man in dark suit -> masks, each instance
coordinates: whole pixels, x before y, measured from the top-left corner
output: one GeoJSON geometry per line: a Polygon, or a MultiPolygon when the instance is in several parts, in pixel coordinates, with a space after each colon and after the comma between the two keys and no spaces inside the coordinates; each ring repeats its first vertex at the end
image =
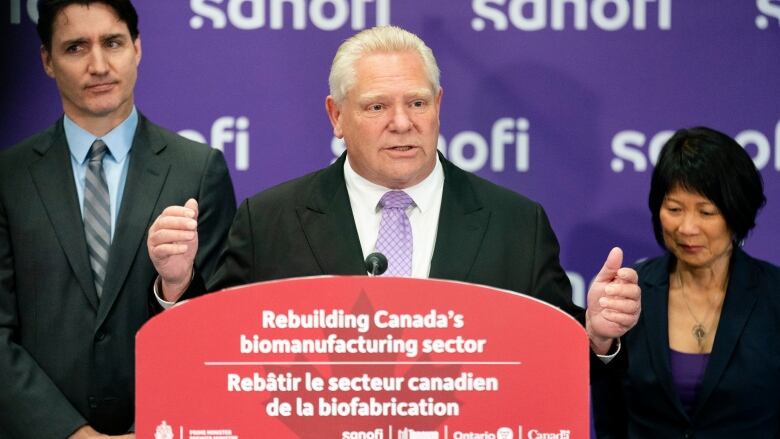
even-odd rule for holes
{"type": "MultiPolygon", "coordinates": [[[[345,140],[347,152],[331,166],[260,193],[242,204],[229,234],[226,252],[207,288],[198,274],[193,277],[192,260],[181,252],[193,250],[187,234],[197,226],[185,207],[172,207],[151,226],[148,243],[152,259],[161,276],[157,289],[174,297],[182,291],[214,290],[234,285],[279,278],[328,274],[365,274],[363,258],[376,249],[388,255],[388,272],[395,275],[459,280],[508,289],[536,296],[580,317],[583,312],[571,302],[571,287],[558,259],[558,243],[541,205],[457,168],[436,152],[442,94],[438,67],[430,49],[417,36],[396,27],[378,27],[358,33],[340,45],[330,72],[330,92],[325,105],[336,136],[345,140]],[[386,232],[395,228],[402,232],[388,239],[386,232]]],[[[622,252],[614,248],[591,290],[585,324],[595,353],[608,354],[615,339],[635,324],[639,313],[639,290],[635,271],[621,267],[622,252]]]]}
{"type": "Polygon", "coordinates": [[[129,0],[81,1],[40,1],[38,29],[42,41],[41,56],[46,73],[56,80],[65,115],[52,126],[0,154],[0,400],[0,438],[86,438],[129,433],[134,421],[134,338],[143,323],[163,308],[149,292],[156,274],[143,244],[150,224],[167,205],[187,203],[203,234],[194,264],[205,276],[211,272],[235,211],[234,193],[222,153],[185,139],[150,122],[134,108],[133,93],[141,51],[136,12],[129,0]]]}

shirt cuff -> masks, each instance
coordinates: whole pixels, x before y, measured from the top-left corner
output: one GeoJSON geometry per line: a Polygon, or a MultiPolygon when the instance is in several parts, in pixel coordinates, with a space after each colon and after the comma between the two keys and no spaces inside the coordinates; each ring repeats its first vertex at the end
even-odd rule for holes
{"type": "Polygon", "coordinates": [[[155,297],[159,305],[165,310],[172,308],[177,302],[169,302],[163,299],[160,293],[162,289],[162,284],[161,286],[162,278],[158,275],[153,285],[153,290],[155,297]]]}
{"type": "Polygon", "coordinates": [[[617,345],[613,353],[605,355],[600,355],[596,354],[597,356],[605,365],[610,363],[618,354],[620,352],[621,346],[621,341],[619,337],[616,340],[617,345]]]}

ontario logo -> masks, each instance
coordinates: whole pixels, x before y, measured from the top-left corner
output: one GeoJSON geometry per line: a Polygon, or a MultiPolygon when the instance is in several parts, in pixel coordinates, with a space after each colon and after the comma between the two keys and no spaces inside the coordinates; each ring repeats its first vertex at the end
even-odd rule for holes
{"type": "Polygon", "coordinates": [[[497,438],[500,439],[513,439],[513,430],[507,427],[502,427],[497,430],[497,438]]]}

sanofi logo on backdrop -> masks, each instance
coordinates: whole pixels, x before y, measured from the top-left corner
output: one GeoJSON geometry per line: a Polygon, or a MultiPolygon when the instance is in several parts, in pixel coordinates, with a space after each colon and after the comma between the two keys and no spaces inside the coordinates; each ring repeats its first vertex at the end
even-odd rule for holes
{"type": "Polygon", "coordinates": [[[190,129],[185,129],[178,132],[182,136],[195,141],[211,145],[214,148],[224,152],[227,145],[233,145],[235,149],[235,157],[234,168],[239,171],[245,171],[249,169],[250,140],[249,129],[250,122],[248,118],[244,116],[237,117],[229,116],[222,116],[215,120],[211,126],[210,131],[210,138],[206,137],[198,131],[190,129]]]}
{"type": "Polygon", "coordinates": [[[530,124],[526,118],[516,118],[504,117],[495,121],[492,125],[489,137],[474,131],[464,131],[454,134],[448,141],[440,134],[437,148],[451,161],[463,169],[472,172],[478,171],[489,165],[490,171],[501,172],[509,169],[519,172],[525,172],[529,170],[530,164],[530,138],[529,134],[530,124]],[[511,153],[515,159],[513,163],[506,158],[511,153]]]}
{"type": "MultiPolygon", "coordinates": [[[[585,30],[591,25],[604,30],[611,31],[630,27],[637,30],[645,30],[652,22],[661,30],[671,30],[672,16],[672,0],[472,0],[472,8],[476,17],[472,19],[471,26],[476,31],[485,30],[490,24],[494,30],[508,30],[510,26],[523,31],[534,31],[546,29],[563,30],[570,28],[585,30]]],[[[201,29],[209,22],[214,29],[225,29],[229,24],[238,29],[252,30],[267,27],[271,29],[283,29],[289,21],[293,29],[305,29],[308,23],[321,30],[334,30],[342,28],[348,24],[354,30],[390,23],[390,0],[190,0],[190,7],[194,15],[189,22],[192,29],[201,29]],[[367,23],[368,8],[374,8],[374,23],[367,23]]],[[[763,30],[774,24],[780,28],[780,0],[754,0],[759,14],[754,18],[756,27],[763,30]]],[[[37,22],[37,0],[8,0],[9,24],[21,24],[24,12],[33,23],[37,22]]]]}
{"type": "MultiPolygon", "coordinates": [[[[471,172],[475,172],[487,168],[494,172],[508,171],[525,172],[530,169],[530,138],[529,134],[530,122],[524,118],[501,117],[493,123],[489,135],[469,130],[456,133],[447,141],[443,135],[439,136],[437,147],[448,159],[461,168],[471,172]]],[[[339,157],[344,151],[346,147],[343,141],[334,137],[331,142],[331,150],[335,158],[339,157]]]]}
{"type": "Polygon", "coordinates": [[[759,15],[755,18],[755,23],[758,28],[763,30],[769,28],[770,25],[774,20],[775,26],[780,27],[780,2],[777,0],[756,0],[756,6],[759,11],[759,15]]]}
{"type": "Polygon", "coordinates": [[[471,20],[472,29],[479,31],[490,29],[505,31],[511,28],[523,31],[537,31],[549,29],[561,31],[570,29],[586,30],[594,27],[606,31],[615,31],[623,29],[645,30],[649,28],[656,28],[662,30],[670,30],[672,26],[672,0],[472,0],[472,8],[476,17],[471,20]]]}
{"type": "MultiPolygon", "coordinates": [[[[632,170],[636,172],[644,172],[656,164],[661,150],[665,142],[673,135],[674,131],[666,130],[649,135],[637,130],[623,130],[614,135],[611,142],[611,149],[614,155],[610,163],[612,170],[617,173],[627,170],[632,170]]],[[[771,135],[767,135],[759,130],[747,129],[740,132],[734,137],[737,142],[748,150],[756,166],[760,171],[766,168],[780,171],[780,121],[778,121],[771,135]]]]}
{"type": "Polygon", "coordinates": [[[37,5],[37,0],[29,0],[25,1],[21,0],[10,0],[9,18],[11,24],[20,24],[21,22],[23,4],[27,15],[32,22],[37,23],[38,18],[37,5]]]}
{"type": "Polygon", "coordinates": [[[192,29],[201,29],[207,26],[216,29],[224,29],[230,26],[243,30],[253,30],[265,28],[276,30],[290,28],[297,30],[306,29],[310,26],[325,31],[333,31],[348,27],[354,30],[364,29],[376,25],[385,25],[390,23],[390,0],[190,0],[190,7],[194,14],[189,23],[192,29]],[[373,23],[367,22],[371,11],[375,19],[373,23]]]}

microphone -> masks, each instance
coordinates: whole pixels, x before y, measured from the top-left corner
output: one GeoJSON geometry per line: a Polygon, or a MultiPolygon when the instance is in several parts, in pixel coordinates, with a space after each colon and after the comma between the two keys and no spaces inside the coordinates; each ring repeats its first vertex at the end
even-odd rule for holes
{"type": "Polygon", "coordinates": [[[376,252],[368,255],[365,261],[365,268],[368,274],[373,276],[377,276],[383,274],[387,270],[388,264],[387,258],[381,253],[376,252]]]}

